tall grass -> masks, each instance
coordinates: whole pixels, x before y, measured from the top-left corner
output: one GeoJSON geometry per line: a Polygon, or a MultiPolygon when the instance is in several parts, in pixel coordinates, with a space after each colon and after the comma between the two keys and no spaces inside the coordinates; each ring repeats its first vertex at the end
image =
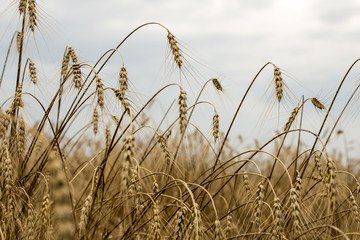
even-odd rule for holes
{"type": "MultiPolygon", "coordinates": [[[[228,140],[233,125],[254,83],[265,68],[273,67],[274,75],[273,82],[275,97],[280,104],[283,100],[284,90],[281,68],[269,62],[262,67],[250,83],[232,118],[231,124],[225,129],[220,129],[221,116],[210,101],[198,101],[205,87],[214,87],[221,95],[223,88],[217,79],[210,79],[204,83],[194,103],[188,101],[186,88],[177,82],[166,84],[141,107],[134,102],[134,92],[129,91],[128,71],[120,50],[132,34],[150,25],[155,25],[165,30],[173,65],[182,77],[188,73],[185,55],[173,34],[165,26],[153,22],[143,24],[130,33],[114,48],[108,51],[93,65],[81,62],[74,48],[66,46],[63,58],[59,60],[59,84],[54,96],[48,96],[47,104],[30,91],[24,91],[24,83],[31,82],[37,89],[39,82],[37,76],[38,64],[24,53],[26,38],[36,34],[38,23],[38,6],[36,0],[21,0],[17,3],[21,21],[9,48],[16,47],[17,68],[15,89],[5,89],[14,92],[13,97],[2,105],[6,110],[0,112],[0,239],[354,239],[360,239],[359,195],[360,187],[357,175],[345,170],[338,159],[327,152],[327,144],[343,113],[339,115],[325,139],[320,137],[342,86],[349,73],[358,60],[351,66],[341,82],[329,106],[325,106],[316,98],[301,99],[289,114],[289,118],[280,132],[257,148],[239,152],[228,140]],[[178,115],[166,128],[141,123],[140,119],[147,113],[152,102],[161,94],[165,94],[170,88],[177,88],[179,92],[177,103],[178,115]],[[213,106],[212,138],[207,138],[192,121],[192,114],[201,103],[213,106]],[[324,116],[321,127],[315,132],[293,126],[295,121],[302,123],[303,110],[311,102],[324,116]],[[108,86],[102,79],[102,70],[116,53],[122,57],[117,83],[108,86]],[[28,121],[24,112],[28,105],[23,96],[43,110],[36,123],[28,121]],[[77,131],[69,130],[76,119],[84,124],[77,131]],[[85,109],[93,113],[86,120],[81,113],[85,109]],[[287,145],[287,138],[296,136],[298,141],[287,145]],[[116,111],[110,111],[115,101],[119,107],[116,111]]],[[[343,112],[356,93],[357,87],[344,107],[343,112]]],[[[163,119],[172,117],[165,113],[163,119]]]]}

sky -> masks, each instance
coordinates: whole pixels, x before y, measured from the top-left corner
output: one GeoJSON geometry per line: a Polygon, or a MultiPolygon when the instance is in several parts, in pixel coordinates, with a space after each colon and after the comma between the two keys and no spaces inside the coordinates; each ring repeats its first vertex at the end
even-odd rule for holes
{"type": "MultiPolygon", "coordinates": [[[[246,136],[254,130],[259,137],[274,133],[274,127],[281,129],[292,109],[304,93],[305,98],[316,97],[329,106],[336,89],[347,70],[360,55],[360,0],[329,1],[321,0],[251,0],[184,0],[180,1],[168,0],[80,0],[74,1],[70,0],[52,1],[38,0],[39,22],[38,32],[30,40],[36,40],[36,47],[28,52],[42,64],[38,67],[43,70],[42,79],[56,78],[65,46],[70,45],[75,49],[81,62],[94,63],[105,51],[116,46],[128,33],[145,22],[159,22],[171,31],[179,42],[185,60],[189,77],[193,73],[200,85],[210,78],[218,78],[225,89],[222,95],[210,90],[203,98],[212,101],[218,110],[223,129],[227,129],[238,103],[258,70],[266,63],[270,61],[281,69],[287,87],[289,102],[283,106],[283,110],[280,114],[275,100],[268,95],[273,91],[272,68],[267,68],[257,81],[234,128],[234,135],[238,134],[246,136]],[[269,103],[276,106],[269,110],[269,103]],[[253,124],[253,127],[244,127],[253,124]]],[[[130,77],[141,98],[146,100],[157,89],[165,83],[174,68],[167,57],[168,51],[166,31],[158,26],[148,26],[138,31],[125,42],[121,49],[130,77]]],[[[16,5],[13,0],[1,0],[0,17],[0,62],[2,65],[12,33],[20,26],[16,5]]],[[[342,108],[351,91],[359,81],[360,72],[355,68],[351,73],[334,108],[333,120],[342,108]]],[[[355,139],[359,131],[357,111],[358,103],[354,102],[341,126],[350,139],[355,139]]],[[[309,112],[309,126],[318,129],[319,125],[318,120],[325,115],[315,110],[309,112]]],[[[105,79],[115,77],[120,65],[120,59],[116,58],[109,66],[105,79]]],[[[208,126],[211,121],[206,120],[200,115],[193,119],[201,125],[205,121],[208,126]]],[[[167,108],[168,97],[162,107],[167,108]]]]}

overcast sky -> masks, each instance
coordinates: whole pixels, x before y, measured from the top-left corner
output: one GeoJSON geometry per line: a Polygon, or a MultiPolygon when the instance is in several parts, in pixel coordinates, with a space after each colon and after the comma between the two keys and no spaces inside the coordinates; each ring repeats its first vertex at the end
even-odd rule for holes
{"type": "MultiPolygon", "coordinates": [[[[39,14],[39,32],[34,36],[39,43],[35,52],[42,61],[42,67],[58,73],[62,55],[66,45],[71,45],[77,52],[81,61],[93,63],[107,50],[116,46],[128,33],[141,24],[152,21],[159,22],[168,28],[179,41],[190,68],[198,70],[203,78],[198,80],[204,82],[211,77],[218,77],[224,85],[226,96],[217,96],[220,100],[214,99],[223,116],[223,128],[226,129],[233,113],[246,88],[261,66],[270,60],[282,70],[284,79],[294,96],[294,101],[288,104],[288,112],[292,109],[302,93],[307,97],[318,97],[328,105],[337,86],[350,65],[360,56],[360,1],[354,0],[331,1],[321,0],[312,1],[308,0],[183,0],[179,1],[169,0],[70,0],[52,1],[38,0],[39,14]]],[[[124,45],[122,50],[129,73],[137,90],[143,91],[154,85],[154,90],[165,81],[154,82],[166,69],[167,40],[165,31],[157,26],[148,26],[131,37],[124,45]]],[[[0,36],[0,63],[3,63],[11,35],[19,27],[16,5],[11,5],[14,0],[1,0],[1,4],[0,29],[4,34],[0,36]]],[[[271,87],[272,71],[270,67],[256,86],[255,94],[249,96],[249,101],[254,100],[258,105],[249,104],[249,108],[259,109],[267,106],[266,98],[257,102],[256,97],[262,97],[267,88],[271,87]]],[[[358,81],[360,72],[355,69],[347,86],[342,95],[343,102],[350,90],[358,81]]],[[[345,130],[359,128],[355,122],[359,120],[349,116],[345,124],[345,130]]],[[[254,111],[245,119],[256,118],[260,113],[254,111]]],[[[119,61],[109,65],[119,67],[119,61]]],[[[349,115],[356,115],[355,110],[350,110],[349,115]]],[[[339,100],[338,111],[343,106],[339,100]]],[[[280,128],[286,120],[282,120],[279,124],[280,128]]],[[[242,130],[235,130],[238,134],[242,134],[242,130]]]]}

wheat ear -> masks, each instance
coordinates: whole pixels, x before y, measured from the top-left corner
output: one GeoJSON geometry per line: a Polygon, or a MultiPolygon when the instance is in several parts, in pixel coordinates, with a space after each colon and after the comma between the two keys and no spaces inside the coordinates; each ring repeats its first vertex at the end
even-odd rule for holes
{"type": "Polygon", "coordinates": [[[274,76],[276,88],[276,95],[279,102],[280,102],[283,96],[283,81],[280,69],[278,67],[274,66],[274,76]]]}
{"type": "Polygon", "coordinates": [[[168,41],[170,45],[170,48],[172,52],[174,59],[174,60],[180,69],[181,67],[183,62],[182,60],[182,56],[180,52],[180,50],[178,46],[177,41],[174,36],[169,30],[167,35],[168,41]]]}

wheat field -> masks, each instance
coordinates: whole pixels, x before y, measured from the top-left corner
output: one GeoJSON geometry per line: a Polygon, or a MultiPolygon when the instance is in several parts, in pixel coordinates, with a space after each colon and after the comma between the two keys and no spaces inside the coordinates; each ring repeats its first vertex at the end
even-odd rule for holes
{"type": "Polygon", "coordinates": [[[351,64],[328,105],[315,97],[306,98],[302,96],[287,114],[287,119],[275,135],[244,151],[239,151],[232,143],[230,135],[251,89],[265,69],[272,71],[273,98],[278,106],[286,100],[286,87],[281,67],[271,62],[265,63],[251,81],[232,115],[230,125],[222,128],[220,115],[211,100],[200,100],[200,96],[209,88],[224,95],[222,83],[216,78],[202,80],[200,89],[192,99],[188,96],[195,90],[183,83],[190,71],[187,56],[173,33],[164,25],[154,22],[145,23],[132,31],[115,47],[110,49],[92,64],[84,62],[76,55],[76,50],[65,42],[63,59],[59,59],[58,84],[54,95],[38,96],[41,85],[37,74],[46,75],[28,53],[26,43],[37,33],[39,22],[37,0],[20,0],[13,2],[20,20],[11,40],[7,56],[1,56],[5,63],[1,80],[8,81],[7,75],[13,76],[15,88],[5,90],[14,94],[9,99],[1,99],[0,130],[0,240],[13,239],[217,239],[360,239],[360,219],[359,210],[360,192],[359,173],[351,171],[356,162],[352,162],[345,166],[337,153],[328,149],[328,143],[334,136],[342,114],[357,94],[359,82],[338,117],[331,114],[338,97],[339,91],[358,60],[351,64]],[[137,102],[135,83],[130,81],[125,60],[120,51],[132,34],[151,25],[161,29],[168,44],[170,67],[182,78],[166,83],[144,103],[137,102]],[[151,104],[170,89],[177,91],[176,101],[168,108],[177,111],[174,117],[168,111],[163,114],[164,124],[152,124],[153,113],[151,104]],[[211,134],[204,133],[192,120],[193,114],[201,104],[210,105],[211,134]],[[302,128],[303,115],[309,107],[321,113],[321,124],[315,131],[302,128]],[[120,57],[117,76],[111,84],[103,79],[103,70],[114,56],[120,57]],[[8,57],[16,62],[16,72],[8,73],[6,66],[8,57]],[[34,121],[27,109],[35,106],[40,112],[34,121]],[[324,127],[331,117],[337,119],[331,123],[330,130],[324,133],[324,127]]]}

